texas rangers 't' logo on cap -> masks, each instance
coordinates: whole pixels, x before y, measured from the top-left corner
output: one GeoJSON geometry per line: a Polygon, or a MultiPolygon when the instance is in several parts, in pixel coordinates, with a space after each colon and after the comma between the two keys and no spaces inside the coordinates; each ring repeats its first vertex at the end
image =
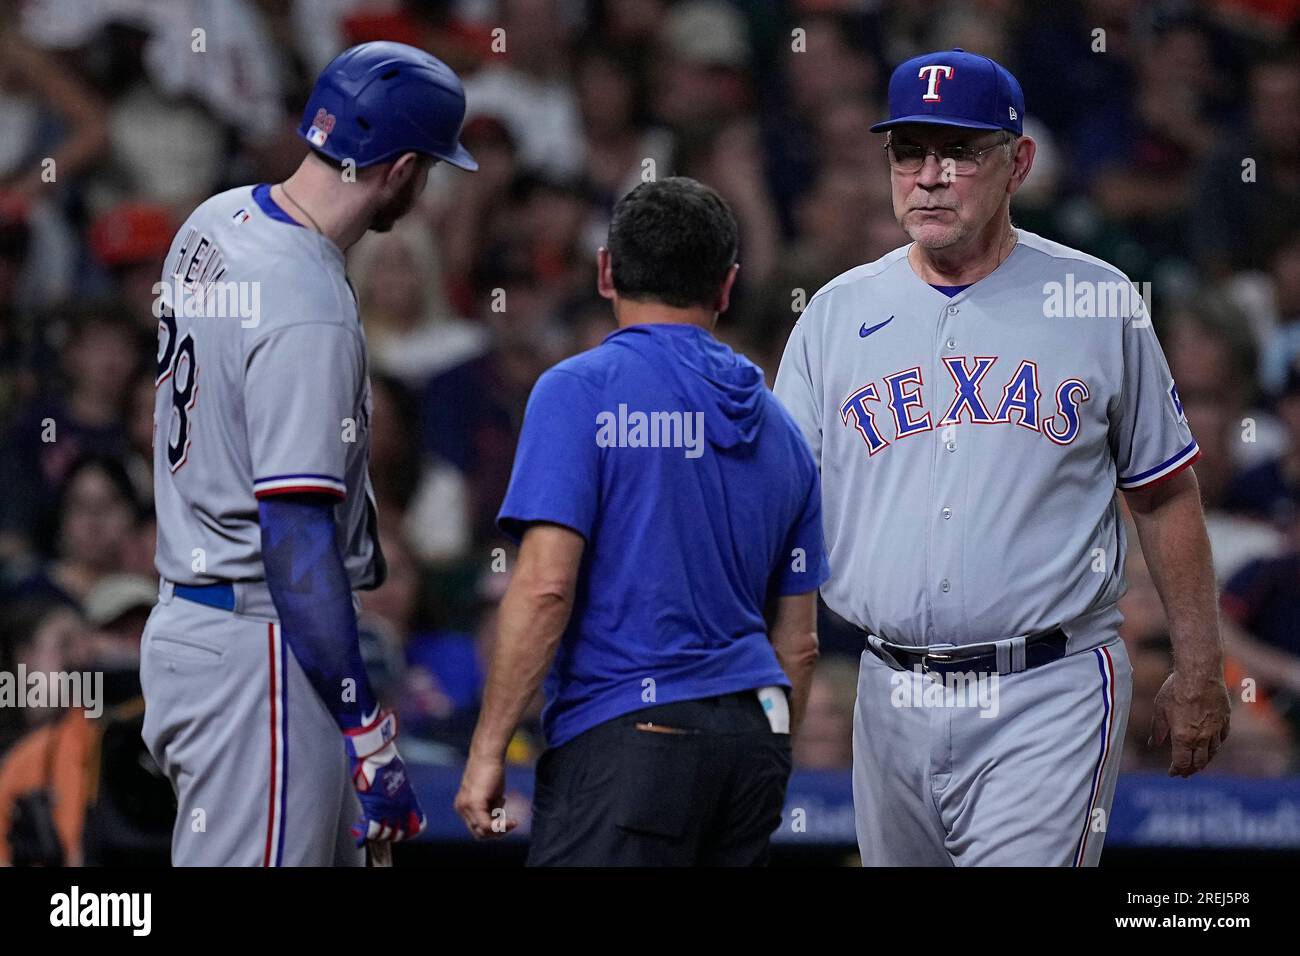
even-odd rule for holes
{"type": "Polygon", "coordinates": [[[942,97],[939,91],[939,84],[940,78],[951,78],[954,72],[954,66],[943,64],[927,64],[920,67],[917,77],[927,80],[926,92],[922,95],[922,100],[928,102],[940,102],[942,97]]]}
{"type": "Polygon", "coordinates": [[[1020,85],[1011,73],[990,58],[956,49],[950,51],[927,54],[906,61],[894,70],[889,83],[890,118],[871,127],[873,132],[881,132],[906,123],[919,123],[957,126],[975,129],[1005,129],[1019,135],[1023,132],[1024,99],[1020,85]]]}

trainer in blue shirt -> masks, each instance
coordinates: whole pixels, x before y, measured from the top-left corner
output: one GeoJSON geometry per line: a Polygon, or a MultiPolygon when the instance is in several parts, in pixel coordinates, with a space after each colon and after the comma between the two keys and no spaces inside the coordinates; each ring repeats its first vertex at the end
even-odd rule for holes
{"type": "Polygon", "coordinates": [[[531,395],[499,526],[521,542],[512,580],[501,606],[498,643],[456,808],[476,837],[501,835],[516,825],[502,811],[505,746],[545,674],[544,730],[549,744],[537,768],[529,865],[751,865],[766,862],[771,834],[779,823],[790,769],[789,732],[802,713],[817,652],[814,595],[829,575],[823,542],[818,471],[800,430],[766,387],[761,370],[712,337],[737,275],[738,226],[720,195],[689,178],[638,185],[614,210],[608,242],[597,254],[599,292],[612,302],[619,328],[598,347],[558,364],[540,378],[531,395]]]}

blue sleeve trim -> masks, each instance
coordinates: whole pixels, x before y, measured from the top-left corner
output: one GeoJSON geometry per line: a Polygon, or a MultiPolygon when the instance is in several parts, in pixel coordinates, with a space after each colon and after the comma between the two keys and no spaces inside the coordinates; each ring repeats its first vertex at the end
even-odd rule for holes
{"type": "Polygon", "coordinates": [[[1130,477],[1121,477],[1118,481],[1119,487],[1127,489],[1143,483],[1150,479],[1161,477],[1167,472],[1172,470],[1184,459],[1199,450],[1194,438],[1187,446],[1165,461],[1151,469],[1130,477]]]}
{"type": "Polygon", "coordinates": [[[254,479],[254,483],[292,478],[319,479],[323,479],[341,483],[339,479],[332,475],[311,473],[290,473],[286,474],[259,477],[254,479]]]}

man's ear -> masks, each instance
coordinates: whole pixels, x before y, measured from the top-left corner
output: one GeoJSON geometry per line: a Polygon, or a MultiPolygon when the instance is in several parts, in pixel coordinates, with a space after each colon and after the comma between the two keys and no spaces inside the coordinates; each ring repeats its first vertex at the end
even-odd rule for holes
{"type": "Polygon", "coordinates": [[[597,252],[597,289],[600,296],[612,301],[616,295],[612,274],[612,261],[609,250],[605,247],[600,247],[597,252]]]}
{"type": "Polygon", "coordinates": [[[407,152],[400,155],[390,166],[384,184],[390,191],[395,192],[401,188],[409,179],[415,175],[418,168],[419,156],[416,152],[407,152]]]}
{"type": "Polygon", "coordinates": [[[1016,144],[1012,157],[1013,170],[1007,186],[1007,192],[1012,195],[1022,186],[1030,171],[1036,154],[1036,142],[1029,136],[1025,135],[1020,137],[1016,144]]]}
{"type": "Polygon", "coordinates": [[[719,291],[714,307],[714,311],[719,314],[725,313],[729,306],[730,296],[739,271],[739,263],[734,263],[729,269],[719,291]]]}

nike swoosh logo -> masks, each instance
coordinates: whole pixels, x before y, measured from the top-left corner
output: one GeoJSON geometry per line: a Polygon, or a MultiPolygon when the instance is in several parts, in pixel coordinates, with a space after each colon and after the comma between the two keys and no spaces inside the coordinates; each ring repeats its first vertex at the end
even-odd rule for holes
{"type": "Polygon", "coordinates": [[[864,338],[872,334],[891,322],[895,316],[891,315],[888,319],[876,325],[869,327],[864,323],[859,330],[859,336],[864,338]]]}

